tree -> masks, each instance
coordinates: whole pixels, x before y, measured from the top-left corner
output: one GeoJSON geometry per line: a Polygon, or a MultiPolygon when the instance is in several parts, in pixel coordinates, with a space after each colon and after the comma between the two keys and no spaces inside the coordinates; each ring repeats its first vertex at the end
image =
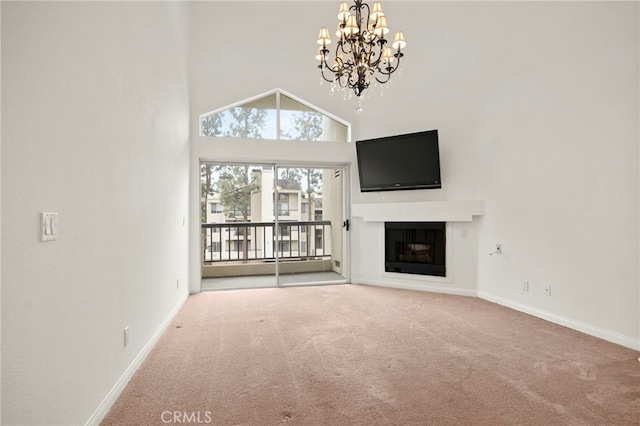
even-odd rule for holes
{"type": "Polygon", "coordinates": [[[307,141],[316,141],[321,140],[323,132],[322,125],[322,114],[314,111],[304,111],[295,114],[292,121],[293,133],[283,132],[283,137],[287,139],[307,141]]]}
{"type": "MultiPolygon", "coordinates": [[[[216,191],[219,195],[221,203],[225,210],[225,213],[228,218],[237,219],[238,212],[242,218],[242,222],[248,222],[251,208],[251,197],[252,193],[260,191],[260,183],[256,175],[250,174],[250,166],[217,166],[217,170],[219,177],[216,187],[216,191]]],[[[243,258],[246,259],[248,251],[248,238],[247,227],[242,227],[243,245],[243,258]]]]}
{"type": "MultiPolygon", "coordinates": [[[[304,141],[316,141],[321,140],[323,132],[322,125],[323,115],[314,111],[303,111],[294,115],[292,122],[292,132],[283,132],[283,136],[288,139],[304,141]]],[[[314,221],[315,217],[315,204],[314,195],[321,195],[322,179],[322,174],[320,169],[300,169],[299,177],[300,181],[304,181],[305,192],[308,203],[308,221],[314,221]]],[[[314,241],[315,245],[315,229],[309,227],[308,234],[309,242],[314,241]]]]}
{"type": "Polygon", "coordinates": [[[201,170],[201,222],[206,224],[206,210],[208,199],[213,196],[214,190],[214,165],[208,164],[201,164],[200,168],[201,170]]]}
{"type": "Polygon", "coordinates": [[[301,186],[302,176],[300,169],[294,168],[278,168],[279,173],[278,180],[281,181],[297,182],[298,190],[301,186]]]}
{"type": "MultiPolygon", "coordinates": [[[[214,165],[206,164],[201,164],[201,215],[202,223],[206,223],[206,213],[207,201],[213,194],[213,177],[214,165]]],[[[222,135],[222,120],[220,114],[213,114],[203,118],[201,123],[202,125],[202,132],[203,136],[218,137],[222,135]]]]}
{"type": "MultiPolygon", "coordinates": [[[[284,135],[290,139],[305,141],[316,141],[321,139],[322,135],[322,114],[314,111],[304,111],[295,115],[292,121],[293,133],[285,133],[284,135]]],[[[321,194],[322,178],[321,170],[317,169],[300,169],[300,181],[304,180],[306,185],[306,194],[309,201],[308,217],[309,221],[314,220],[314,211],[315,209],[314,194],[321,194]]]]}
{"type": "Polygon", "coordinates": [[[222,135],[222,120],[220,114],[212,114],[202,119],[202,135],[212,137],[218,137],[222,135]]]}
{"type": "Polygon", "coordinates": [[[262,133],[266,126],[266,122],[265,118],[268,110],[264,109],[236,107],[229,110],[229,112],[234,119],[230,122],[229,129],[225,136],[240,138],[254,138],[258,139],[262,138],[262,133]]]}

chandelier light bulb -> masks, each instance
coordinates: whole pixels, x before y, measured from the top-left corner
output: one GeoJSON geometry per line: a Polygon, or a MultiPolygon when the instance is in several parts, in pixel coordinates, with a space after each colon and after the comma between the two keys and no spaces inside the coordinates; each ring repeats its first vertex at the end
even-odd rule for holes
{"type": "Polygon", "coordinates": [[[345,22],[349,15],[350,15],[348,3],[344,2],[340,4],[340,8],[337,17],[340,22],[345,22]]]}
{"type": "Polygon", "coordinates": [[[405,48],[407,44],[404,38],[403,32],[402,31],[398,31],[395,35],[394,41],[393,41],[392,45],[394,49],[399,50],[403,49],[405,48]]]}
{"type": "Polygon", "coordinates": [[[392,63],[394,58],[393,55],[392,51],[390,47],[386,47],[383,52],[383,58],[389,66],[392,63]]]}
{"type": "Polygon", "coordinates": [[[378,37],[383,38],[390,31],[388,27],[387,26],[386,17],[384,15],[377,17],[376,25],[374,31],[374,32],[378,37]]]}
{"type": "Polygon", "coordinates": [[[383,16],[384,16],[384,14],[382,10],[382,7],[380,2],[375,2],[372,9],[370,16],[371,21],[376,22],[377,22],[378,17],[383,16]]]}
{"type": "Polygon", "coordinates": [[[323,46],[321,47],[325,47],[331,43],[331,42],[328,30],[325,26],[320,29],[319,35],[317,40],[317,44],[323,46]]]}
{"type": "Polygon", "coordinates": [[[346,24],[344,30],[345,35],[350,36],[351,36],[355,35],[359,33],[360,29],[356,20],[356,16],[352,14],[350,14],[347,18],[346,24]]]}

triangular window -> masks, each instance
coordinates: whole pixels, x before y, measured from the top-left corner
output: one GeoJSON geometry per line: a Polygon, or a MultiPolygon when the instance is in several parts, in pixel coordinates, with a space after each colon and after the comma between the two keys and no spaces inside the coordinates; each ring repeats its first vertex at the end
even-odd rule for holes
{"type": "Polygon", "coordinates": [[[350,142],[350,124],[298,98],[279,89],[272,91],[238,103],[200,115],[200,134],[203,136],[229,138],[316,141],[350,142]]]}

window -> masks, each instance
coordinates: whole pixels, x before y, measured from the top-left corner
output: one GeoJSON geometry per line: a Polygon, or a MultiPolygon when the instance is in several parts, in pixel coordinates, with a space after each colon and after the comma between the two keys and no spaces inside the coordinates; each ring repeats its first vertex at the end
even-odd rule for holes
{"type": "Polygon", "coordinates": [[[306,241],[302,241],[300,244],[300,254],[302,255],[306,255],[307,253],[307,243],[306,241]]]}
{"type": "Polygon", "coordinates": [[[325,141],[346,142],[350,141],[350,125],[346,122],[330,115],[306,102],[277,89],[244,101],[200,115],[201,136],[232,138],[257,139],[294,140],[303,141],[325,141]]]}
{"type": "Polygon", "coordinates": [[[210,251],[216,252],[220,252],[221,250],[221,243],[219,242],[214,242],[213,241],[212,246],[209,247],[210,251]]]}
{"type": "MultiPolygon", "coordinates": [[[[245,210],[241,208],[236,207],[234,210],[233,215],[235,217],[244,217],[245,215],[245,210]]],[[[246,215],[248,218],[251,214],[251,210],[249,206],[246,210],[246,215]]]]}
{"type": "Polygon", "coordinates": [[[290,254],[290,246],[289,241],[278,241],[278,251],[281,253],[290,254]]]}
{"type": "Polygon", "coordinates": [[[280,202],[278,204],[278,215],[281,216],[288,216],[289,214],[289,208],[288,203],[284,203],[280,202]]]}
{"type": "MultiPolygon", "coordinates": [[[[229,241],[230,245],[229,248],[231,252],[243,252],[244,250],[244,241],[240,240],[231,240],[233,241],[229,241]]],[[[247,250],[250,251],[251,249],[251,241],[247,241],[247,250]]]]}
{"type": "Polygon", "coordinates": [[[279,193],[278,196],[277,208],[278,210],[278,216],[289,216],[289,194],[285,194],[279,193]]]}
{"type": "Polygon", "coordinates": [[[210,203],[210,209],[211,213],[222,213],[223,211],[222,206],[220,203],[214,202],[215,203],[210,203]]]}
{"type": "Polygon", "coordinates": [[[280,236],[287,236],[287,237],[291,235],[291,227],[286,225],[281,225],[280,228],[280,236]]]}
{"type": "Polygon", "coordinates": [[[301,208],[301,213],[303,214],[307,214],[308,212],[308,204],[306,203],[302,203],[301,208]]]}
{"type": "MultiPolygon", "coordinates": [[[[238,227],[229,227],[228,229],[229,235],[233,237],[244,236],[244,232],[248,236],[252,235],[251,234],[251,228],[247,226],[242,226],[238,227]]],[[[225,233],[227,232],[226,230],[225,233]]]]}
{"type": "Polygon", "coordinates": [[[315,234],[315,247],[318,251],[318,249],[322,249],[323,245],[323,236],[322,229],[316,229],[315,234]]]}

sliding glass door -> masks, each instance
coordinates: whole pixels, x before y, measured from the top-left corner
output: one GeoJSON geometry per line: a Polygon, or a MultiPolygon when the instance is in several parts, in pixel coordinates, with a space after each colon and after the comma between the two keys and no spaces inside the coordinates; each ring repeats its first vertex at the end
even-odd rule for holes
{"type": "Polygon", "coordinates": [[[275,255],[273,245],[274,226],[270,200],[274,190],[274,166],[268,165],[201,163],[201,214],[202,290],[211,290],[243,288],[275,287],[277,284],[275,255]]]}
{"type": "Polygon", "coordinates": [[[202,289],[206,290],[346,283],[345,244],[346,240],[345,183],[346,167],[321,168],[268,165],[228,164],[202,162],[201,167],[201,215],[202,289]]]}
{"type": "Polygon", "coordinates": [[[278,237],[277,241],[278,255],[278,282],[280,286],[301,285],[314,285],[346,282],[344,251],[345,236],[342,229],[345,224],[344,195],[344,168],[293,167],[277,167],[276,191],[278,195],[277,208],[278,212],[277,221],[278,237]]]}

